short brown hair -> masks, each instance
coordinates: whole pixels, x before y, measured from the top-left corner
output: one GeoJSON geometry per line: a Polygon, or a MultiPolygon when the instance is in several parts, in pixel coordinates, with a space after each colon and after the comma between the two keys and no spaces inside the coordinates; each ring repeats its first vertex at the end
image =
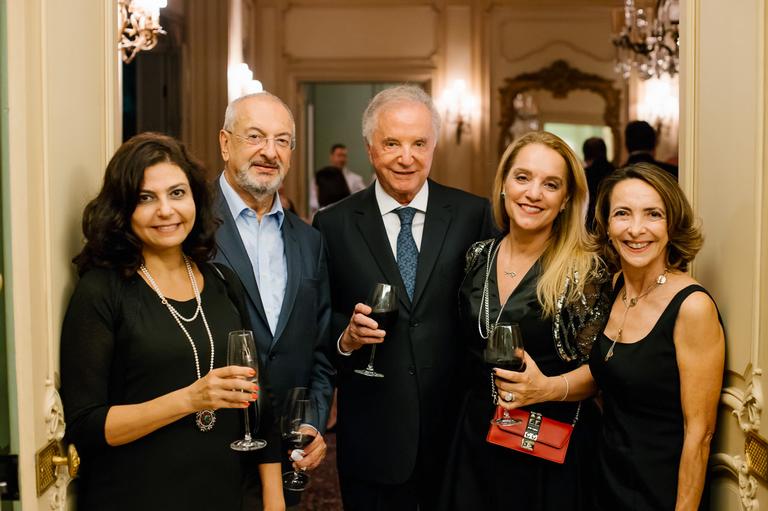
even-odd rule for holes
{"type": "Polygon", "coordinates": [[[665,209],[669,242],[667,247],[666,266],[671,269],[686,271],[690,262],[695,258],[703,243],[703,238],[692,208],[684,193],[672,175],[656,166],[648,163],[638,163],[616,170],[605,178],[600,186],[596,202],[595,217],[595,230],[590,245],[603,259],[611,269],[619,269],[620,263],[616,252],[608,237],[608,229],[611,195],[614,188],[619,182],[630,179],[638,179],[652,187],[661,197],[665,209]]]}

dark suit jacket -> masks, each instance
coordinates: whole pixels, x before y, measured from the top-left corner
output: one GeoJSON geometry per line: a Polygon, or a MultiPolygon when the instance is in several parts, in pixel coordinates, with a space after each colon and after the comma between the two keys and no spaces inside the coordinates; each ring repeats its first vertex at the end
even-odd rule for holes
{"type": "Polygon", "coordinates": [[[628,166],[635,163],[643,162],[652,164],[668,172],[678,179],[678,166],[671,164],[655,160],[651,153],[639,152],[630,156],[624,166],[628,166]]]}
{"type": "Polygon", "coordinates": [[[246,292],[246,305],[260,356],[275,396],[275,412],[281,413],[289,389],[298,386],[307,386],[318,407],[318,429],[324,433],[333,388],[332,379],[334,371],[328,357],[330,343],[328,336],[331,312],[328,277],[323,244],[320,234],[287,209],[282,228],[288,275],[285,294],[274,337],[270,331],[251,264],[228,206],[217,182],[216,210],[223,221],[216,234],[217,252],[215,259],[233,269],[242,282],[246,292]]]}
{"type": "Polygon", "coordinates": [[[457,318],[457,290],[463,276],[465,253],[472,242],[489,237],[493,230],[489,204],[485,199],[429,181],[428,203],[418,265],[413,303],[406,294],[375,198],[374,185],[316,213],[315,224],[324,236],[328,255],[333,313],[331,337],[335,341],[347,325],[356,303],[364,301],[376,282],[395,284],[401,291],[397,323],[377,350],[374,366],[385,378],[371,378],[354,373],[353,369],[366,367],[370,348],[361,348],[348,357],[336,356],[338,369],[338,437],[337,452],[340,475],[382,484],[401,484],[409,479],[418,460],[439,474],[455,425],[462,383],[458,375],[464,347],[457,318]]]}
{"type": "Polygon", "coordinates": [[[592,164],[584,169],[586,174],[589,194],[589,201],[586,224],[591,230],[595,214],[595,203],[601,182],[615,170],[614,166],[606,160],[595,160],[592,164]]]}

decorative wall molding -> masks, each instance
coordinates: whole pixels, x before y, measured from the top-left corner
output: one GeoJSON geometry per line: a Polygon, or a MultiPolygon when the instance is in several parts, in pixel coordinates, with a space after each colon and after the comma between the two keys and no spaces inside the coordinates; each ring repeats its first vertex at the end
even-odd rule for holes
{"type": "Polygon", "coordinates": [[[737,419],[741,430],[745,433],[758,431],[761,423],[761,415],[764,399],[760,377],[763,374],[761,368],[753,367],[751,362],[747,367],[744,378],[745,384],[744,390],[738,388],[733,386],[726,387],[722,390],[721,397],[721,403],[731,408],[733,414],[737,419]]]}
{"type": "MultiPolygon", "coordinates": [[[[45,420],[46,428],[46,433],[48,441],[54,440],[61,442],[64,436],[66,423],[65,425],[64,414],[62,401],[53,381],[49,379],[45,383],[45,395],[43,416],[45,420]]],[[[53,487],[49,491],[49,509],[52,511],[63,511],[66,509],[67,493],[67,488],[71,479],[66,468],[56,468],[56,480],[53,487]]]]}
{"type": "Polygon", "coordinates": [[[501,46],[498,53],[508,62],[513,63],[525,60],[537,54],[556,46],[564,47],[578,54],[583,55],[594,61],[605,63],[611,63],[613,60],[613,56],[599,55],[589,51],[584,48],[569,41],[557,39],[550,40],[534,48],[516,55],[509,55],[505,50],[504,42],[500,39],[501,46]]]}
{"type": "Polygon", "coordinates": [[[759,503],[757,499],[757,495],[759,484],[756,478],[749,474],[748,463],[739,456],[734,456],[724,453],[716,453],[710,457],[709,465],[712,472],[725,471],[738,478],[739,496],[743,511],[759,511],[759,503]]]}
{"type": "Polygon", "coordinates": [[[64,435],[65,427],[63,405],[59,394],[54,385],[53,381],[49,379],[45,383],[46,391],[45,396],[43,417],[45,418],[47,441],[54,440],[61,441],[64,435]]]}

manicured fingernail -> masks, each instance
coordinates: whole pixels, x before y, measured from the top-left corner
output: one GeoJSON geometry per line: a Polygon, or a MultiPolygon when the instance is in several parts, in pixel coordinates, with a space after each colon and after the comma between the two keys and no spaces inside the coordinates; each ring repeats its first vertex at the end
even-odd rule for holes
{"type": "Polygon", "coordinates": [[[254,377],[256,373],[255,370],[251,369],[250,369],[248,374],[252,377],[253,375],[254,377]]]}
{"type": "Polygon", "coordinates": [[[251,399],[255,401],[256,400],[258,399],[258,394],[256,393],[252,393],[251,395],[251,399]]]}
{"type": "Polygon", "coordinates": [[[241,407],[246,408],[248,407],[250,403],[248,402],[241,402],[240,405],[241,407]]]}
{"type": "Polygon", "coordinates": [[[259,390],[259,386],[257,385],[253,385],[252,387],[252,391],[254,392],[258,392],[259,390]]]}

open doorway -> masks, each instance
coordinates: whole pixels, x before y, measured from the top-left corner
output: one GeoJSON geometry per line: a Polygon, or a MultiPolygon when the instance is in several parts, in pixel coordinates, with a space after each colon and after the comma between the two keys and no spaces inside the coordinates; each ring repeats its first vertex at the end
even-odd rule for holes
{"type": "MultiPolygon", "coordinates": [[[[360,176],[366,185],[370,183],[375,175],[368,159],[361,131],[361,122],[363,113],[369,101],[380,91],[398,84],[390,82],[302,82],[300,86],[304,102],[304,132],[306,136],[305,162],[307,191],[314,188],[314,175],[317,170],[330,164],[329,160],[331,147],[335,144],[342,144],[346,146],[348,154],[347,168],[360,176]]],[[[307,193],[306,211],[312,212],[311,193],[307,193]]]]}

